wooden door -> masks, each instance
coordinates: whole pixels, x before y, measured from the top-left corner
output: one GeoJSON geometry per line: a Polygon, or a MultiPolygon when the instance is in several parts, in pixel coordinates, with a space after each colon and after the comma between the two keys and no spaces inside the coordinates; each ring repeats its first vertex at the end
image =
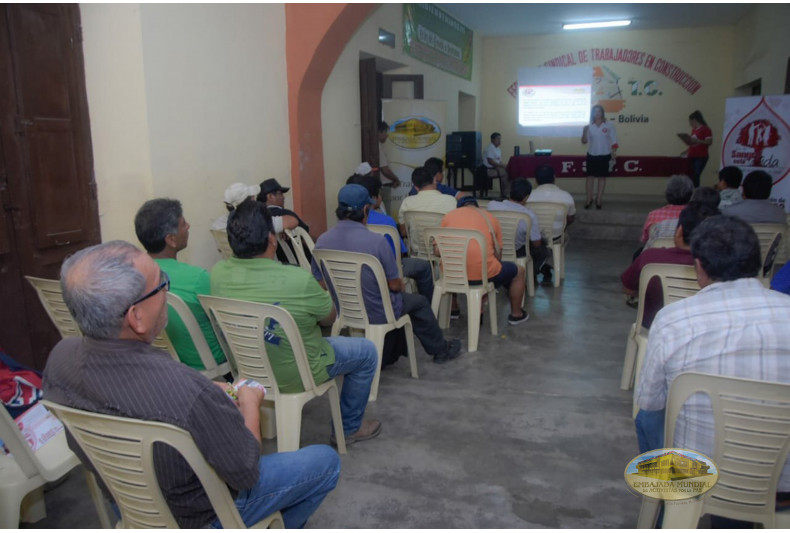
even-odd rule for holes
{"type": "Polygon", "coordinates": [[[7,249],[0,257],[0,291],[4,303],[15,315],[14,327],[7,327],[4,320],[0,329],[0,344],[13,358],[42,369],[48,353],[59,337],[32,289],[21,276],[28,275],[57,279],[62,261],[68,255],[100,240],[95,183],[92,177],[92,159],[78,5],[38,5],[5,5],[0,10],[0,133],[1,160],[0,188],[5,184],[2,198],[4,215],[0,229],[0,250],[7,249]]]}

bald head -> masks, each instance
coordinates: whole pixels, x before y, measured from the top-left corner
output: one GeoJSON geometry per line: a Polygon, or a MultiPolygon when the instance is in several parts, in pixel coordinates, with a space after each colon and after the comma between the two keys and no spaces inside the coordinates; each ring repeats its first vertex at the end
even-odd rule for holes
{"type": "Polygon", "coordinates": [[[152,260],[138,248],[124,241],[112,241],[84,249],[69,257],[63,264],[61,271],[61,284],[64,301],[85,336],[100,339],[109,339],[118,338],[124,325],[125,312],[134,301],[144,293],[147,283],[144,267],[152,260]]]}

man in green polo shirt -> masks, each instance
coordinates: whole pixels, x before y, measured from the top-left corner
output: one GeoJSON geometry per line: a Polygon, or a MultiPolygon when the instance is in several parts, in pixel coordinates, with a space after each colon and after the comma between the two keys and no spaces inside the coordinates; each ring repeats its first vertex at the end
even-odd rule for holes
{"type": "MultiPolygon", "coordinates": [[[[229,215],[227,228],[229,242],[235,256],[216,264],[211,273],[211,294],[218,296],[281,306],[291,314],[300,332],[315,381],[320,384],[339,375],[344,375],[340,401],[346,443],[371,439],[380,433],[381,423],[375,420],[363,420],[372,382],[378,363],[378,355],[374,344],[367,339],[343,337],[322,337],[320,326],[330,326],[337,316],[332,299],[306,269],[276,262],[277,238],[269,215],[264,204],[253,200],[246,200],[229,215]]],[[[279,325],[270,321],[264,338],[269,358],[281,392],[301,392],[302,386],[289,341],[279,325]]]]}
{"type": "MultiPolygon", "coordinates": [[[[178,261],[176,254],[187,247],[189,235],[189,225],[184,218],[181,203],[177,200],[161,198],[148,201],[138,210],[135,219],[135,229],[138,239],[151,257],[169,277],[171,281],[170,291],[182,298],[196,319],[217,364],[223,363],[226,359],[209,320],[197,298],[198,294],[210,294],[210,277],[205,269],[178,261]]],[[[185,325],[176,311],[168,305],[168,321],[166,332],[182,362],[197,370],[205,370],[197,350],[185,325]]]]}

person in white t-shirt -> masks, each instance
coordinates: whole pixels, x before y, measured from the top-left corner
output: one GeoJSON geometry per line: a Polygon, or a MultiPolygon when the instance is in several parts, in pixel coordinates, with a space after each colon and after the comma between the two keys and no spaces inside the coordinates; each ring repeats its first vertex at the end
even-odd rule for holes
{"type": "Polygon", "coordinates": [[[602,209],[602,198],[606,182],[606,178],[614,168],[618,146],[616,132],[613,124],[606,120],[603,107],[599,105],[594,105],[591,113],[590,124],[584,127],[581,142],[589,145],[587,153],[586,166],[586,190],[587,196],[585,209],[589,209],[593,201],[593,184],[594,178],[598,178],[596,209],[602,209]]]}
{"type": "Polygon", "coordinates": [[[483,164],[487,169],[488,177],[492,179],[499,178],[500,194],[501,198],[507,198],[507,189],[508,177],[506,167],[502,162],[501,149],[500,150],[501,140],[501,133],[495,132],[490,135],[491,142],[487,148],[483,151],[483,164]]]}
{"type": "MultiPolygon", "coordinates": [[[[529,196],[527,200],[527,206],[533,202],[549,202],[565,204],[568,208],[566,221],[566,228],[575,220],[575,203],[571,195],[554,184],[555,178],[555,172],[552,166],[543,164],[537,167],[535,171],[535,178],[538,185],[529,196]]],[[[541,228],[547,236],[547,240],[560,238],[563,225],[562,216],[558,216],[552,229],[546,228],[541,228]]]]}

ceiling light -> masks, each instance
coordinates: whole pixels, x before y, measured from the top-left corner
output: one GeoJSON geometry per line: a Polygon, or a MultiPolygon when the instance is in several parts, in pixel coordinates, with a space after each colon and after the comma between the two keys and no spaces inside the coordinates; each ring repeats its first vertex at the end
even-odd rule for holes
{"type": "Polygon", "coordinates": [[[563,30],[569,30],[586,29],[597,28],[620,27],[631,25],[631,20],[615,20],[613,21],[607,21],[595,22],[581,23],[563,24],[563,30]]]}

